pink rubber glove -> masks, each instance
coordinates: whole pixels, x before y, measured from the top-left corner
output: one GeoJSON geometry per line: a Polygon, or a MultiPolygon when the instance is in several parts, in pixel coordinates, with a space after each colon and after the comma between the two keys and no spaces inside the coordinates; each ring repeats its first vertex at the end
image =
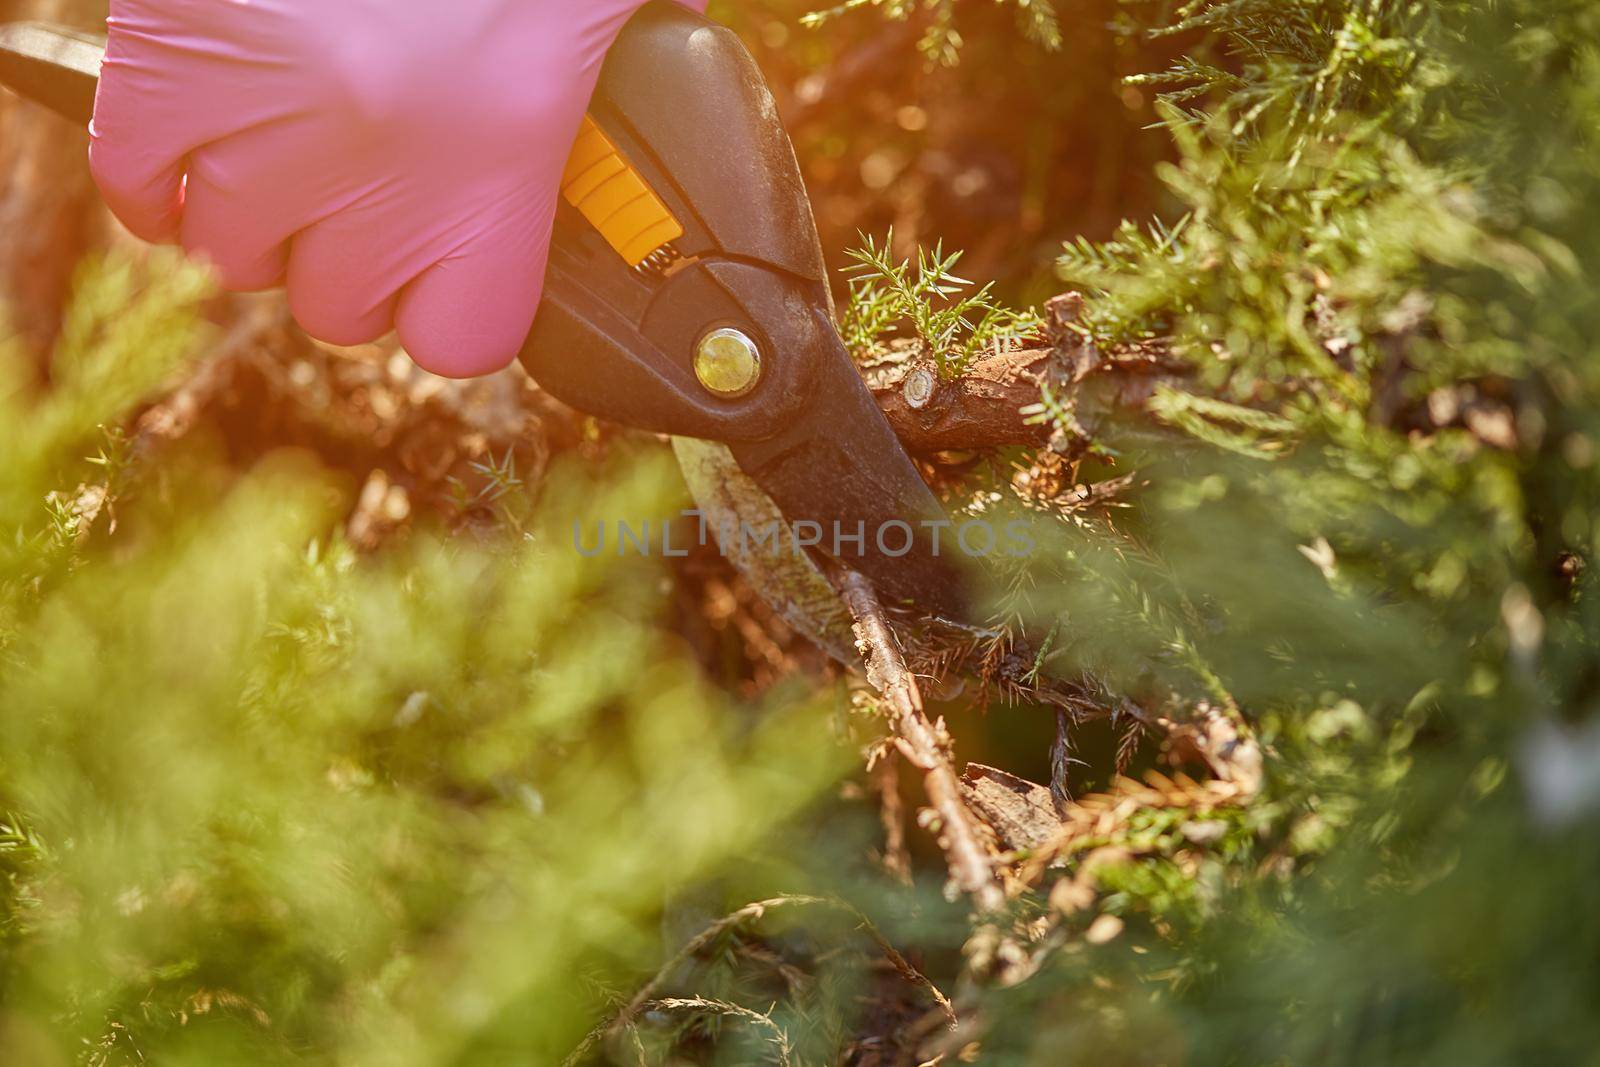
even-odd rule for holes
{"type": "MultiPolygon", "coordinates": [[[[525,340],[540,299],[559,182],[606,52],[627,20],[646,0],[111,0],[108,49],[92,130],[91,166],[114,213],[140,238],[173,241],[214,264],[229,289],[256,290],[287,284],[293,315],[311,335],[337,345],[365,344],[397,328],[404,348],[426,369],[458,378],[490,372],[509,364],[525,340]]],[[[706,0],[679,0],[702,11],[706,0]]]]}

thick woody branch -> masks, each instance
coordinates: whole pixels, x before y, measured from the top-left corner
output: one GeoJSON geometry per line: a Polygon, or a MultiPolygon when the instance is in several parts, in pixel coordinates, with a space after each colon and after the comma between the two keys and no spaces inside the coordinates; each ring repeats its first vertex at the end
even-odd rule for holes
{"type": "Polygon", "coordinates": [[[1162,384],[1180,380],[1155,359],[1116,359],[1097,362],[1082,379],[1062,369],[1059,349],[1030,348],[990,355],[979,360],[957,379],[941,380],[927,364],[917,365],[874,386],[873,395],[905,447],[919,453],[978,450],[1015,445],[1042,447],[1049,442],[1053,430],[1047,421],[1032,419],[1023,411],[1039,403],[1042,383],[1051,382],[1059,395],[1071,399],[1080,421],[1091,425],[1105,418],[1140,414],[1162,384]]]}
{"type": "Polygon", "coordinates": [[[915,452],[974,450],[1015,444],[1044,445],[1051,436],[1048,424],[1029,424],[1020,410],[1039,402],[1041,377],[1053,356],[1050,349],[1028,349],[980,359],[959,379],[942,382],[928,365],[916,365],[895,380],[874,388],[874,396],[904,445],[915,452]]]}

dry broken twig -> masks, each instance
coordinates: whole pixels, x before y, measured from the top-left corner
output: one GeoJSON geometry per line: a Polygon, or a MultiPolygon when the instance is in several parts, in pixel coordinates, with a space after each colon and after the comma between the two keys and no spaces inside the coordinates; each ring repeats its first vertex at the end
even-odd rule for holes
{"type": "Polygon", "coordinates": [[[965,770],[962,782],[963,797],[993,831],[1001,847],[1010,850],[1029,850],[1045,844],[1053,839],[1062,824],[1050,789],[1023,779],[1001,769],[970,762],[965,770]]]}
{"type": "Polygon", "coordinates": [[[929,803],[940,819],[940,839],[955,886],[971,897],[981,913],[994,913],[1005,908],[1005,894],[996,877],[991,857],[979,833],[977,820],[965,802],[950,753],[951,742],[941,722],[930,722],[924,711],[920,690],[874,590],[864,577],[846,570],[836,579],[841,596],[852,615],[859,648],[863,654],[869,683],[880,693],[890,713],[897,749],[911,765],[922,771],[929,803]]]}
{"type": "Polygon", "coordinates": [[[868,773],[879,796],[880,819],[884,832],[883,865],[886,872],[898,883],[908,886],[912,884],[912,863],[906,839],[904,806],[899,791],[898,761],[892,752],[885,752],[869,769],[868,773]]]}
{"type": "Polygon", "coordinates": [[[643,1005],[646,1010],[663,1011],[685,1011],[719,1015],[741,1019],[770,1034],[768,1041],[774,1049],[776,1062],[782,1067],[788,1067],[792,1062],[792,1051],[786,1031],[767,1014],[727,1001],[695,997],[683,998],[666,998],[643,1005]]]}
{"type": "Polygon", "coordinates": [[[837,898],[800,895],[790,895],[754,902],[724,916],[706,927],[660,967],[652,978],[606,1023],[592,1030],[563,1062],[563,1067],[575,1067],[599,1041],[630,1026],[641,1013],[662,1002],[656,999],[669,979],[689,960],[703,951],[724,933],[760,919],[776,908],[802,906],[829,908],[842,913],[859,923],[862,930],[883,954],[892,967],[908,982],[924,990],[937,1006],[951,1029],[957,1025],[957,1016],[948,997],[892,945],[872,921],[856,908],[837,898]]]}

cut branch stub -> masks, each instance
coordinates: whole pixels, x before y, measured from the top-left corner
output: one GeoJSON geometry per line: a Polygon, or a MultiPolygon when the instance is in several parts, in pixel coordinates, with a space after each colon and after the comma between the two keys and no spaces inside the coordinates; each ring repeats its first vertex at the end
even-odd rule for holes
{"type": "Polygon", "coordinates": [[[924,363],[916,366],[907,374],[902,385],[901,394],[908,407],[916,411],[926,408],[933,399],[938,388],[938,379],[935,369],[924,363]]]}

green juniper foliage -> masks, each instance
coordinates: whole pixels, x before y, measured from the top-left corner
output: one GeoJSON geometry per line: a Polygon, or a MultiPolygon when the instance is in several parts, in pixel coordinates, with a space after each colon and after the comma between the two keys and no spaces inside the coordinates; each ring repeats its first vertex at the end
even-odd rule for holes
{"type": "Polygon", "coordinates": [[[990,1052],[1060,1046],[1149,1062],[1422,1063],[1590,1062],[1600,1040],[1592,1005],[1600,999],[1600,841],[1594,740],[1600,643],[1592,564],[1600,541],[1595,442],[1600,426],[1600,317],[1596,313],[1600,16],[1581,3],[1256,3],[1189,3],[1163,32],[1203,33],[1191,59],[1156,77],[1180,158],[1162,171],[1183,220],[1067,249],[1060,275],[1090,295],[1085,322],[1102,345],[1158,340],[1189,369],[1184,385],[1163,387],[1150,408],[1177,436],[1155,450],[1111,424],[1090,428],[1148,483],[1115,530],[1073,528],[1021,598],[1059,634],[1052,660],[1121,692],[1172,692],[1242,710],[1270,751],[1267,793],[1243,828],[1181,881],[1157,875],[1193,852],[1179,834],[1147,842],[1154,870],[1101,882],[1149,955],[1099,951],[1070,957],[1006,998],[990,1052]],[[1056,995],[1075,1008],[1044,1035],[1023,1032],[1056,995]],[[1104,1013],[1086,1012],[1069,991],[1094,978],[1104,1013]]]}
{"type": "Polygon", "coordinates": [[[1096,904],[1069,913],[1080,939],[1109,913],[1127,933],[1051,956],[1031,980],[991,999],[985,1054],[996,1062],[1434,1063],[1593,1062],[1600,997],[1600,628],[1592,566],[1600,546],[1600,316],[1594,295],[1600,270],[1600,13],[1587,3],[1196,0],[1170,12],[1131,4],[1118,29],[1194,42],[1169,70],[1128,80],[1155,89],[1178,159],[1160,170],[1174,205],[1166,220],[1127,222],[1110,242],[1076,241],[1059,260],[1061,279],[1089,296],[1082,324],[1104,350],[1153,345],[1186,370],[1148,405],[1168,434],[1109,417],[1085,426],[1071,398],[1050,387],[1036,413],[1110,463],[1085,469],[1135,480],[1122,509],[1102,517],[1073,510],[1033,567],[1015,569],[998,613],[1047,636],[1036,665],[1151,704],[1213,707],[1250,721],[1268,753],[1265,794],[1214,831],[1182,830],[1160,805],[1147,803],[1113,835],[1079,840],[1063,875],[1098,885],[1096,904]]]}
{"type": "MultiPolygon", "coordinates": [[[[167,455],[114,475],[119,438],[95,441],[199,348],[200,277],[162,258],[147,274],[117,262],[86,273],[48,400],[0,391],[0,439],[10,464],[0,508],[0,1061],[19,1064],[556,1062],[662,952],[658,920],[668,893],[740,855],[836,776],[842,754],[820,734],[828,720],[802,692],[749,716],[709,687],[655,621],[658,560],[581,557],[569,548],[572,518],[588,514],[666,515],[682,505],[660,460],[625,471],[557,475],[523,533],[494,548],[420,536],[409,548],[362,561],[340,538],[343,493],[302,458],[272,459],[240,480],[203,454],[167,455]]],[[[0,367],[15,374],[20,358],[7,351],[0,367]]]]}
{"type": "Polygon", "coordinates": [[[957,377],[989,347],[1007,344],[1037,332],[1038,320],[1032,313],[1009,308],[995,300],[992,283],[979,287],[954,273],[963,253],[944,254],[942,243],[931,250],[919,250],[916,264],[897,259],[892,250],[894,239],[892,230],[881,244],[864,234],[862,247],[847,253],[854,264],[844,270],[850,281],[850,298],[840,319],[841,335],[860,361],[870,364],[894,353],[894,341],[909,342],[914,356],[932,359],[942,377],[957,377]]]}

